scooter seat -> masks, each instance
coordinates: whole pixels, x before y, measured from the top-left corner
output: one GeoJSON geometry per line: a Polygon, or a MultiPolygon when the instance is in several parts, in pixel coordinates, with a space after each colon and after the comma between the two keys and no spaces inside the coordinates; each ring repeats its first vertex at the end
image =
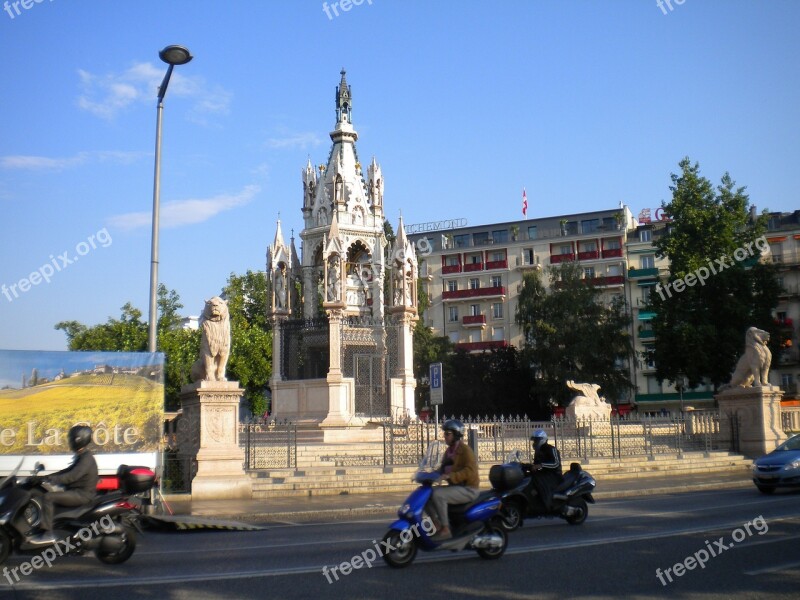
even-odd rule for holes
{"type": "Polygon", "coordinates": [[[477,498],[471,502],[458,504],[452,504],[448,506],[448,511],[451,516],[455,516],[463,514],[474,505],[497,495],[493,490],[489,490],[480,492],[477,498]]]}

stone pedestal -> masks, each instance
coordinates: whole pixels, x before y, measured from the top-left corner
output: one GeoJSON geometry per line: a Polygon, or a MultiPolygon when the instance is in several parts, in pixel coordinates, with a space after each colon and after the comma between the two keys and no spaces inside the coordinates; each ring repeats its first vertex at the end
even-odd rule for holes
{"type": "Polygon", "coordinates": [[[197,468],[192,483],[192,499],[239,499],[252,497],[252,482],[243,469],[244,455],[239,445],[238,424],[238,414],[240,399],[244,391],[237,382],[223,381],[203,381],[182,387],[180,397],[183,413],[184,426],[179,442],[179,456],[195,457],[197,468]]]}
{"type": "Polygon", "coordinates": [[[728,388],[715,396],[722,415],[738,419],[739,451],[746,456],[754,458],[761,456],[771,451],[786,439],[781,424],[780,400],[783,394],[779,387],[767,385],[762,387],[728,388]]]}

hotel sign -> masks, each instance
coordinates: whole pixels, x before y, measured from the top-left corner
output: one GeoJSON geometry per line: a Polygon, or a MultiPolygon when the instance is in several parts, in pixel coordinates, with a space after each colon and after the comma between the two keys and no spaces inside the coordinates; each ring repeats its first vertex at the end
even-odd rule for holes
{"type": "Polygon", "coordinates": [[[405,228],[407,234],[414,234],[463,227],[467,226],[467,220],[463,218],[459,218],[455,219],[452,219],[408,225],[405,228]]]}

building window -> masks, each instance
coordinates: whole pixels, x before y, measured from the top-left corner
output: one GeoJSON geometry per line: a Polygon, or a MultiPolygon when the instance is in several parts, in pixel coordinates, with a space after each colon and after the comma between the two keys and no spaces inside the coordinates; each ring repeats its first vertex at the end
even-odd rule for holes
{"type": "Polygon", "coordinates": [[[470,234],[462,234],[460,235],[454,235],[453,239],[455,247],[468,247],[470,244],[470,234]]]}
{"type": "Polygon", "coordinates": [[[503,303],[492,303],[492,317],[495,319],[503,319],[503,303]]]}
{"type": "Polygon", "coordinates": [[[455,280],[449,280],[451,281],[447,281],[447,291],[450,292],[454,292],[458,290],[458,282],[455,280]]]}
{"type": "Polygon", "coordinates": [[[658,394],[662,393],[662,389],[661,385],[658,380],[655,376],[647,376],[647,394],[658,394]]]}
{"type": "Polygon", "coordinates": [[[618,276],[622,275],[622,267],[619,265],[610,265],[608,268],[608,275],[613,277],[614,276],[618,276]]]}
{"type": "Polygon", "coordinates": [[[470,306],[470,315],[473,316],[480,316],[481,312],[480,311],[480,305],[478,304],[473,304],[471,305],[470,306]]]}
{"type": "Polygon", "coordinates": [[[507,243],[509,238],[508,237],[508,230],[497,230],[492,232],[492,240],[494,244],[503,243],[507,243]]]}
{"type": "Polygon", "coordinates": [[[468,264],[479,264],[481,261],[481,254],[471,254],[473,255],[468,255],[466,258],[468,264]]]}
{"type": "Polygon", "coordinates": [[[644,255],[640,257],[640,269],[651,269],[655,267],[655,259],[654,255],[644,255]]]}
{"type": "Polygon", "coordinates": [[[523,250],[523,263],[526,265],[535,265],[535,257],[533,248],[527,248],[523,250]]]}
{"type": "Polygon", "coordinates": [[[650,305],[650,298],[653,286],[646,286],[641,288],[641,305],[650,305]]]}
{"type": "Polygon", "coordinates": [[[644,242],[650,242],[652,238],[652,233],[651,229],[640,229],[639,232],[639,241],[644,242]]]}
{"type": "Polygon", "coordinates": [[[492,341],[503,341],[504,339],[504,328],[502,327],[496,327],[492,329],[492,341]]]}
{"type": "Polygon", "coordinates": [[[458,307],[454,306],[450,306],[452,307],[449,307],[449,322],[456,322],[459,320],[458,311],[458,307]]]}
{"type": "Polygon", "coordinates": [[[572,246],[573,245],[563,245],[559,246],[559,254],[562,255],[568,255],[573,253],[572,246]]]}
{"type": "Polygon", "coordinates": [[[535,226],[529,226],[527,232],[528,230],[528,238],[529,240],[533,240],[537,239],[537,227],[535,226]]]}
{"type": "Polygon", "coordinates": [[[491,261],[496,262],[505,261],[506,259],[506,252],[504,251],[494,251],[490,253],[491,259],[491,261]]]}
{"type": "Polygon", "coordinates": [[[781,388],[786,391],[794,392],[794,386],[793,375],[788,373],[781,373],[781,388]]]}
{"type": "Polygon", "coordinates": [[[597,249],[597,245],[595,241],[585,241],[580,243],[580,247],[579,248],[580,252],[595,252],[597,249]]]}
{"type": "Polygon", "coordinates": [[[458,266],[459,264],[459,255],[449,255],[445,257],[445,265],[448,266],[458,266]]]}
{"type": "Polygon", "coordinates": [[[594,279],[595,277],[595,268],[593,267],[585,267],[583,270],[584,279],[594,279]]]}
{"type": "Polygon", "coordinates": [[[449,336],[451,343],[455,344],[459,343],[459,331],[449,332],[449,336]]]}
{"type": "Polygon", "coordinates": [[[501,287],[502,285],[502,277],[500,276],[493,276],[491,279],[491,287],[496,288],[501,287]]]}
{"type": "Polygon", "coordinates": [[[472,331],[468,332],[468,340],[470,343],[474,343],[482,341],[481,340],[481,336],[480,331],[472,330],[472,331]]]}
{"type": "Polygon", "coordinates": [[[581,221],[581,232],[584,234],[592,233],[597,231],[599,226],[599,219],[590,219],[581,221]]]}
{"type": "Polygon", "coordinates": [[[621,244],[619,238],[610,239],[604,240],[604,248],[607,250],[616,250],[621,248],[621,244]]]}
{"type": "Polygon", "coordinates": [[[480,288],[480,282],[478,278],[473,278],[469,280],[469,289],[475,290],[480,288]]]}
{"type": "Polygon", "coordinates": [[[655,350],[653,346],[647,345],[642,353],[643,361],[643,367],[647,369],[656,369],[655,354],[655,350]]]}
{"type": "Polygon", "coordinates": [[[475,246],[484,245],[489,243],[489,232],[481,232],[479,233],[473,233],[473,242],[475,246]]]}

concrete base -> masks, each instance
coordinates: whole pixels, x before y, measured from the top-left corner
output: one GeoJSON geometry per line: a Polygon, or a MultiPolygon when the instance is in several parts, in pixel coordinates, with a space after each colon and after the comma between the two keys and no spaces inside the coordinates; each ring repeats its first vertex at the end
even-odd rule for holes
{"type": "Polygon", "coordinates": [[[324,428],[324,443],[350,443],[373,442],[383,442],[384,437],[383,426],[370,426],[360,427],[324,428]]]}
{"type": "Polygon", "coordinates": [[[781,416],[780,401],[783,393],[778,386],[767,386],[740,388],[728,388],[715,396],[721,413],[729,418],[738,418],[739,451],[747,457],[756,458],[774,450],[776,446],[785,441],[786,437],[781,425],[781,416]]]}
{"type": "Polygon", "coordinates": [[[224,381],[220,382],[202,381],[182,388],[180,397],[184,415],[184,430],[179,438],[179,451],[182,456],[195,456],[197,468],[195,476],[191,483],[193,499],[240,499],[252,497],[252,482],[243,469],[244,455],[239,445],[238,424],[238,409],[243,391],[237,382],[224,381]]]}

